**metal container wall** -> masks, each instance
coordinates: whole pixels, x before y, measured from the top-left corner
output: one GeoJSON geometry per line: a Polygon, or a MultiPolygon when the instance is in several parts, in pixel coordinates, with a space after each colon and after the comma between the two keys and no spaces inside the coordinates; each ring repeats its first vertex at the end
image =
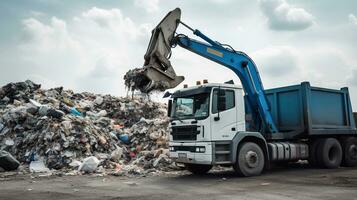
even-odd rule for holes
{"type": "Polygon", "coordinates": [[[310,86],[309,82],[304,82],[299,85],[295,85],[286,87],[271,89],[265,91],[268,102],[270,106],[271,112],[279,131],[286,134],[287,138],[294,137],[300,137],[303,135],[339,134],[355,134],[357,133],[350,100],[349,93],[347,88],[342,88],[339,90],[328,89],[315,87],[310,86]]]}

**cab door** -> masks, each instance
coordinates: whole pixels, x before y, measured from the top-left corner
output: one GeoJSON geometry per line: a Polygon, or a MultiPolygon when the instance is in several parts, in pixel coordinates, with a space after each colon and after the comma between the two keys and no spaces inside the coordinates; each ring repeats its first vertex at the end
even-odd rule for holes
{"type": "Polygon", "coordinates": [[[231,140],[234,136],[237,131],[237,111],[236,107],[237,107],[235,99],[236,95],[235,90],[231,89],[215,88],[212,93],[211,109],[211,137],[213,141],[218,140],[231,140]],[[224,105],[218,106],[218,103],[223,103],[224,105]],[[218,92],[223,89],[223,92],[218,92]]]}

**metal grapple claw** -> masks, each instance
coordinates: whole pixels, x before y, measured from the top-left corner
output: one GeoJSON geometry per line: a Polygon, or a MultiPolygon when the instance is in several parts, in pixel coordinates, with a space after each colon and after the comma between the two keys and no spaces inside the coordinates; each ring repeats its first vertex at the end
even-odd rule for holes
{"type": "Polygon", "coordinates": [[[133,90],[137,89],[143,92],[147,93],[153,90],[163,91],[167,89],[174,88],[184,80],[184,76],[177,76],[169,60],[171,53],[171,44],[174,37],[175,32],[179,23],[181,15],[181,11],[178,7],[176,9],[168,13],[162,21],[152,30],[152,34],[147,50],[144,57],[145,61],[143,68],[139,68],[131,70],[124,76],[126,86],[133,90]]]}

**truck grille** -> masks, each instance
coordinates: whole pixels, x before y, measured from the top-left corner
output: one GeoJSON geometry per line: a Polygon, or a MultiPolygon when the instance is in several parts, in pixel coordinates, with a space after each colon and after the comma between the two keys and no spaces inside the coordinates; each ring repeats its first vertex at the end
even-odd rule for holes
{"type": "Polygon", "coordinates": [[[173,137],[173,140],[196,140],[197,138],[197,134],[199,134],[199,131],[197,131],[197,126],[195,125],[193,126],[180,126],[172,127],[172,131],[171,133],[173,137]]]}
{"type": "Polygon", "coordinates": [[[184,151],[195,152],[196,148],[195,150],[195,146],[173,146],[175,152],[176,151],[184,151]]]}

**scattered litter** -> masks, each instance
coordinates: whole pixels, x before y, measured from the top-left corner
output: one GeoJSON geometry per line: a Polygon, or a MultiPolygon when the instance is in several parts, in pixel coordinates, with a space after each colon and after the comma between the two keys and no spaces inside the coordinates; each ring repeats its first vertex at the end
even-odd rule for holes
{"type": "Polygon", "coordinates": [[[119,147],[117,149],[112,152],[110,156],[111,160],[115,162],[119,162],[122,157],[123,151],[123,149],[119,147]]]}
{"type": "Polygon", "coordinates": [[[75,116],[81,116],[81,113],[74,107],[73,106],[70,110],[71,114],[73,114],[75,116]]]}
{"type": "Polygon", "coordinates": [[[31,162],[29,167],[30,171],[30,172],[35,173],[45,173],[50,171],[49,168],[46,167],[42,159],[35,161],[33,161],[31,162]]]}
{"type": "Polygon", "coordinates": [[[100,162],[95,156],[92,156],[88,157],[84,159],[82,164],[80,165],[78,170],[81,171],[88,173],[93,173],[97,168],[100,162]]]}
{"type": "Polygon", "coordinates": [[[120,136],[119,134],[119,138],[122,142],[126,143],[129,142],[129,138],[128,134],[121,134],[120,136]]]}
{"type": "Polygon", "coordinates": [[[271,184],[266,182],[264,183],[259,184],[262,186],[267,186],[271,184]]]}
{"type": "Polygon", "coordinates": [[[4,141],[5,146],[13,146],[14,145],[14,141],[11,139],[5,139],[5,143],[4,141]]]}
{"type": "Polygon", "coordinates": [[[83,163],[77,160],[74,160],[68,165],[74,168],[77,168],[83,163]]]}

